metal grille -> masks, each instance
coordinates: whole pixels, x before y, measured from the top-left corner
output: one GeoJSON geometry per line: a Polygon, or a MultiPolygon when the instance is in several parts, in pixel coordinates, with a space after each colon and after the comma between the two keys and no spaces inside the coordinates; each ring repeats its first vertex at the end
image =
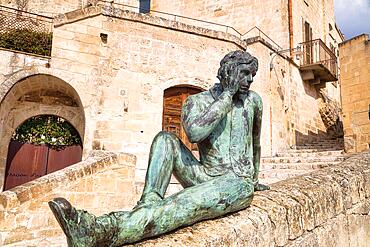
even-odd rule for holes
{"type": "Polygon", "coordinates": [[[52,30],[52,18],[23,11],[3,6],[0,6],[0,47],[41,55],[50,56],[51,54],[52,30]]]}

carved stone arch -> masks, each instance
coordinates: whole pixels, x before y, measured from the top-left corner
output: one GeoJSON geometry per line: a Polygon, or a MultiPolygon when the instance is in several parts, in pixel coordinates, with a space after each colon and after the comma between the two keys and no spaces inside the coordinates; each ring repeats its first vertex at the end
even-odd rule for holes
{"type": "Polygon", "coordinates": [[[29,77],[31,77],[37,75],[47,75],[52,76],[58,78],[63,78],[62,81],[71,86],[72,89],[75,90],[77,95],[80,95],[73,84],[73,80],[74,76],[67,72],[56,70],[49,68],[44,67],[46,66],[33,66],[28,68],[22,69],[14,73],[5,80],[4,81],[0,83],[0,102],[2,102],[7,93],[11,90],[12,87],[19,82],[29,77]]]}
{"type": "Polygon", "coordinates": [[[214,82],[210,80],[206,81],[198,79],[200,78],[194,77],[185,77],[183,78],[179,78],[166,80],[165,82],[160,85],[162,90],[164,91],[169,88],[181,85],[186,85],[191,87],[195,87],[204,90],[206,90],[212,86],[215,82],[214,82]]]}
{"type": "Polygon", "coordinates": [[[11,137],[18,126],[31,117],[39,115],[53,115],[61,117],[70,122],[78,132],[83,143],[85,134],[85,114],[81,99],[76,90],[68,83],[59,77],[53,75],[52,71],[53,70],[32,68],[28,70],[23,70],[13,75],[0,85],[0,138],[1,142],[0,151],[0,191],[4,181],[6,162],[8,152],[8,148],[11,137]],[[38,72],[49,72],[47,73],[36,73],[38,72]]]}

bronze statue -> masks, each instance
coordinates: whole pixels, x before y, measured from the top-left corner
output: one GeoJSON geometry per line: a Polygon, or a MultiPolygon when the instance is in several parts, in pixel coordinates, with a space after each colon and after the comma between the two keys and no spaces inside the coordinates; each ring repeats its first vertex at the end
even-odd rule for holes
{"type": "Polygon", "coordinates": [[[135,208],[130,211],[113,212],[107,215],[97,217],[85,211],[77,210],[64,198],[57,198],[49,202],[50,207],[66,235],[69,246],[119,246],[124,244],[136,242],[145,238],[159,235],[183,226],[189,225],[202,220],[213,218],[248,207],[256,190],[265,190],[270,188],[257,182],[260,163],[260,136],[262,116],[262,101],[259,95],[249,89],[258,68],[258,60],[245,51],[235,51],[229,53],[221,60],[218,76],[220,83],[213,86],[210,90],[188,97],[183,107],[182,118],[183,127],[190,141],[198,144],[200,158],[199,162],[176,135],[166,132],[160,132],[153,141],[150,152],[149,162],[143,194],[135,208]],[[172,172],[185,189],[164,199],[172,172]]]}

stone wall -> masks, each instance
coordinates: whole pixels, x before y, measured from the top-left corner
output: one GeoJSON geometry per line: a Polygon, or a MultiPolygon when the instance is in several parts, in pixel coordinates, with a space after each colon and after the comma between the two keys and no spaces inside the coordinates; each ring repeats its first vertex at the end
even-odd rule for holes
{"type": "MultiPolygon", "coordinates": [[[[242,48],[242,41],[233,36],[223,33],[170,21],[156,17],[145,16],[112,8],[105,8],[101,9],[97,7],[85,12],[79,11],[59,17],[56,21],[56,27],[54,32],[53,49],[51,67],[69,71],[87,76],[86,80],[97,89],[100,95],[96,99],[96,111],[90,121],[97,123],[93,135],[92,145],[94,149],[100,149],[133,153],[138,157],[138,177],[144,179],[150,145],[153,138],[162,128],[163,96],[165,89],[178,85],[189,85],[207,89],[217,81],[216,75],[221,58],[229,51],[242,48]],[[107,43],[102,42],[100,34],[107,34],[107,43]]],[[[87,91],[92,86],[87,86],[87,91]]]]}
{"type": "Polygon", "coordinates": [[[63,233],[48,206],[47,202],[56,197],[65,197],[80,208],[84,208],[98,215],[120,209],[130,209],[135,204],[134,175],[136,158],[132,155],[124,154],[116,154],[100,151],[96,151],[83,161],[67,168],[63,169],[7,191],[0,193],[0,244],[1,246],[22,241],[32,240],[36,242],[56,236],[61,236],[63,233]]]}
{"type": "MultiPolygon", "coordinates": [[[[269,0],[260,1],[252,0],[247,1],[243,0],[219,0],[215,1],[177,0],[170,1],[164,0],[152,0],[152,10],[166,12],[172,14],[195,18],[200,20],[209,21],[233,27],[241,34],[243,39],[261,35],[262,37],[267,38],[265,34],[281,47],[280,50],[294,48],[304,41],[303,34],[303,30],[304,20],[311,24],[313,32],[313,39],[322,39],[329,48],[331,43],[338,52],[338,44],[344,40],[336,27],[334,13],[334,4],[333,0],[326,1],[318,0],[292,1],[292,46],[290,46],[289,33],[288,0],[281,1],[269,0]],[[262,30],[264,34],[252,28],[256,26],[262,30]]],[[[236,32],[229,28],[195,21],[179,17],[175,18],[186,23],[202,26],[223,31],[227,31],[235,34],[236,32]]],[[[340,89],[336,82],[323,84],[326,89],[328,95],[339,102],[340,96],[340,89]]],[[[290,55],[289,51],[285,51],[285,55],[290,55]]],[[[152,15],[160,15],[153,12],[152,15]]],[[[298,64],[300,60],[295,60],[298,64]]]]}
{"type": "MultiPolygon", "coordinates": [[[[216,76],[220,60],[229,50],[246,49],[259,59],[259,70],[251,88],[262,96],[264,105],[262,140],[262,156],[269,156],[297,144],[314,141],[325,137],[326,130],[319,113],[318,99],[320,95],[315,87],[303,81],[296,65],[283,56],[273,54],[267,43],[261,40],[249,44],[233,35],[162,18],[125,11],[104,5],[99,5],[61,15],[55,19],[52,54],[51,58],[42,58],[4,51],[9,58],[2,63],[7,69],[0,76],[6,80],[1,83],[2,101],[6,105],[4,97],[11,88],[27,78],[41,74],[45,74],[57,79],[66,88],[71,88],[75,98],[79,98],[85,119],[84,136],[84,153],[86,154],[92,149],[99,149],[132,153],[138,157],[137,178],[143,181],[146,169],[149,150],[152,139],[162,127],[163,95],[164,90],[172,86],[181,85],[195,86],[206,90],[217,81],[216,76]],[[19,57],[16,63],[12,63],[14,57],[19,57]]],[[[32,85],[41,88],[43,84],[40,80],[32,85]]],[[[44,108],[40,108],[39,114],[43,113],[44,108]]],[[[13,103],[6,107],[14,107],[13,103]]]]}
{"type": "MultiPolygon", "coordinates": [[[[41,0],[0,0],[0,5],[18,9],[25,11],[39,14],[52,17],[56,16],[56,15],[65,13],[84,8],[90,6],[94,6],[100,1],[98,0],[41,0]]],[[[131,6],[138,8],[139,4],[139,0],[115,0],[114,2],[119,4],[123,4],[131,6]]],[[[107,6],[108,4],[112,1],[107,1],[107,6]]],[[[130,10],[135,10],[135,8],[130,8],[130,10]]]]}
{"type": "MultiPolygon", "coordinates": [[[[27,71],[27,69],[38,66],[47,70],[49,66],[50,58],[28,55],[4,50],[0,50],[0,54],[3,59],[0,66],[2,72],[0,76],[4,81],[0,86],[0,100],[1,98],[0,118],[0,192],[2,190],[5,173],[9,142],[17,127],[29,118],[43,114],[51,115],[55,115],[63,118],[75,127],[79,134],[82,141],[89,139],[85,139],[85,113],[79,96],[72,86],[55,76],[39,73],[12,80],[12,76],[16,75],[20,71],[27,71]]],[[[84,155],[85,158],[90,149],[86,149],[84,155]]]]}
{"type": "Polygon", "coordinates": [[[370,146],[370,118],[369,114],[370,108],[370,72],[369,68],[370,60],[370,45],[369,36],[364,34],[346,41],[340,44],[340,60],[342,68],[341,73],[343,118],[344,132],[345,146],[346,152],[359,152],[369,148],[370,146]]]}
{"type": "MultiPolygon", "coordinates": [[[[181,0],[168,1],[164,0],[152,0],[152,10],[166,12],[172,14],[195,18],[206,21],[209,21],[233,27],[242,34],[244,34],[255,26],[261,28],[267,35],[272,37],[280,46],[286,48],[289,43],[288,30],[288,7],[287,0],[281,1],[269,0],[259,1],[251,0],[247,1],[243,0],[219,0],[213,1],[181,0]]],[[[219,27],[221,31],[226,31],[225,27],[219,27]]],[[[209,25],[210,28],[217,28],[213,25],[209,25]]],[[[201,23],[197,25],[208,25],[205,23],[201,23]]],[[[251,33],[246,36],[250,37],[254,33],[251,33]]],[[[183,20],[186,22],[190,22],[190,20],[183,20]]]]}
{"type": "Polygon", "coordinates": [[[133,245],[142,247],[157,246],[237,246],[264,247],[280,246],[295,247],[310,246],[331,247],[335,246],[348,247],[368,246],[370,239],[370,151],[350,158],[340,165],[293,178],[273,184],[270,191],[256,192],[250,208],[219,219],[205,221],[164,236],[133,245]]]}

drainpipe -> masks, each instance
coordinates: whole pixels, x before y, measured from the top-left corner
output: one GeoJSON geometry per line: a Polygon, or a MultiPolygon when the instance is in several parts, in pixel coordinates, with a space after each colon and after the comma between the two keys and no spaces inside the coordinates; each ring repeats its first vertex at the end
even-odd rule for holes
{"type": "Polygon", "coordinates": [[[289,35],[289,40],[290,56],[292,59],[293,55],[293,25],[292,8],[292,0],[288,0],[288,19],[289,35]]]}

